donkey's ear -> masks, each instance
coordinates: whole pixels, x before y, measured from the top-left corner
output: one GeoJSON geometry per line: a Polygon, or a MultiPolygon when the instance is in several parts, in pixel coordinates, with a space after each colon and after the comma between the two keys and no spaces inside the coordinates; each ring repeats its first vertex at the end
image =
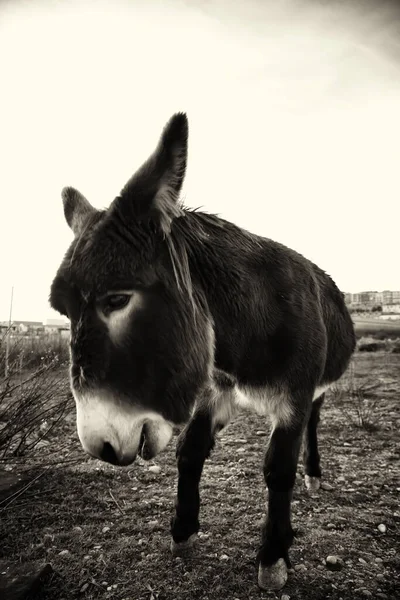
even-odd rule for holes
{"type": "Polygon", "coordinates": [[[67,222],[76,236],[80,234],[83,226],[89,216],[96,212],[96,210],[79,191],[71,187],[65,187],[61,193],[64,209],[64,214],[67,222]]]}
{"type": "Polygon", "coordinates": [[[185,113],[176,113],[165,126],[156,149],[150,157],[127,183],[116,200],[117,207],[124,213],[125,218],[133,217],[140,218],[147,217],[157,221],[164,233],[169,233],[173,218],[182,214],[182,210],[178,204],[179,194],[185,177],[187,158],[188,134],[188,121],[185,113]]]}

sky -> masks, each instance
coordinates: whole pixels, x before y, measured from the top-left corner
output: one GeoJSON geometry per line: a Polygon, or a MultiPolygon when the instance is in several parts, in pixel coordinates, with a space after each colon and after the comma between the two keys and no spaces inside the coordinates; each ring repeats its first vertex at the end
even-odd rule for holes
{"type": "Polygon", "coordinates": [[[4,0],[0,4],[0,274],[0,320],[8,319],[11,289],[14,285],[13,319],[42,320],[58,316],[48,305],[50,283],[73,236],[62,213],[61,189],[68,184],[78,188],[96,208],[105,208],[155,147],[164,124],[175,111],[185,111],[189,119],[189,163],[183,193],[185,204],[219,214],[244,228],[294,248],[329,273],[343,291],[400,289],[399,249],[400,149],[400,10],[386,1],[370,2],[271,0],[130,0],[41,0],[4,0]]]}

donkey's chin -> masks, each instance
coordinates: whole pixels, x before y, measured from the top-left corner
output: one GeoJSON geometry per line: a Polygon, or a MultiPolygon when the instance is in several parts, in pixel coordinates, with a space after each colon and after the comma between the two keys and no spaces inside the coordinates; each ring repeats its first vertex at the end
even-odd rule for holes
{"type": "Polygon", "coordinates": [[[164,421],[160,421],[149,421],[145,422],[142,429],[138,451],[140,457],[145,460],[151,460],[165,449],[172,437],[173,433],[173,429],[171,425],[164,421]]]}

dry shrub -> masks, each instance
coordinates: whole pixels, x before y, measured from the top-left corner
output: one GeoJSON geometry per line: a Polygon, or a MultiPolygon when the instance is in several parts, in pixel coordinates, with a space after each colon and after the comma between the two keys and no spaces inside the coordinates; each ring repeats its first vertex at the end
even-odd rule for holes
{"type": "Polygon", "coordinates": [[[354,363],[352,362],[344,379],[331,388],[331,393],[336,404],[341,404],[343,411],[350,422],[357,427],[361,427],[370,433],[379,429],[382,416],[377,410],[380,402],[379,392],[380,382],[375,380],[364,380],[362,384],[357,382],[354,371],[354,363]]]}
{"type": "Polygon", "coordinates": [[[68,379],[66,372],[67,365],[59,359],[58,355],[51,352],[44,353],[40,358],[40,366],[36,366],[29,371],[19,369],[20,360],[18,355],[10,356],[10,367],[6,376],[5,371],[5,346],[3,342],[0,347],[0,459],[26,455],[29,451],[46,443],[44,441],[62,419],[71,403],[68,379]]]}
{"type": "Polygon", "coordinates": [[[388,337],[383,340],[379,340],[371,336],[366,336],[358,339],[357,343],[357,347],[358,351],[363,352],[377,352],[381,351],[398,353],[399,351],[395,349],[400,347],[400,341],[398,338],[392,339],[388,337]]]}

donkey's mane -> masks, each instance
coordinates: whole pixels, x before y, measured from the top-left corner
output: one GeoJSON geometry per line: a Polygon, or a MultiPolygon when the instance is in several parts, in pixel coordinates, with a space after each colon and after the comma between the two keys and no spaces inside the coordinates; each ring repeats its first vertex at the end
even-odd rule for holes
{"type": "Polygon", "coordinates": [[[193,298],[193,294],[192,275],[190,270],[189,255],[194,244],[200,244],[209,238],[208,227],[224,228],[224,221],[218,215],[208,213],[201,211],[201,207],[195,208],[190,208],[182,206],[183,211],[183,215],[175,219],[171,228],[170,233],[166,235],[166,242],[178,290],[182,293],[188,293],[195,313],[195,306],[193,298]]]}

